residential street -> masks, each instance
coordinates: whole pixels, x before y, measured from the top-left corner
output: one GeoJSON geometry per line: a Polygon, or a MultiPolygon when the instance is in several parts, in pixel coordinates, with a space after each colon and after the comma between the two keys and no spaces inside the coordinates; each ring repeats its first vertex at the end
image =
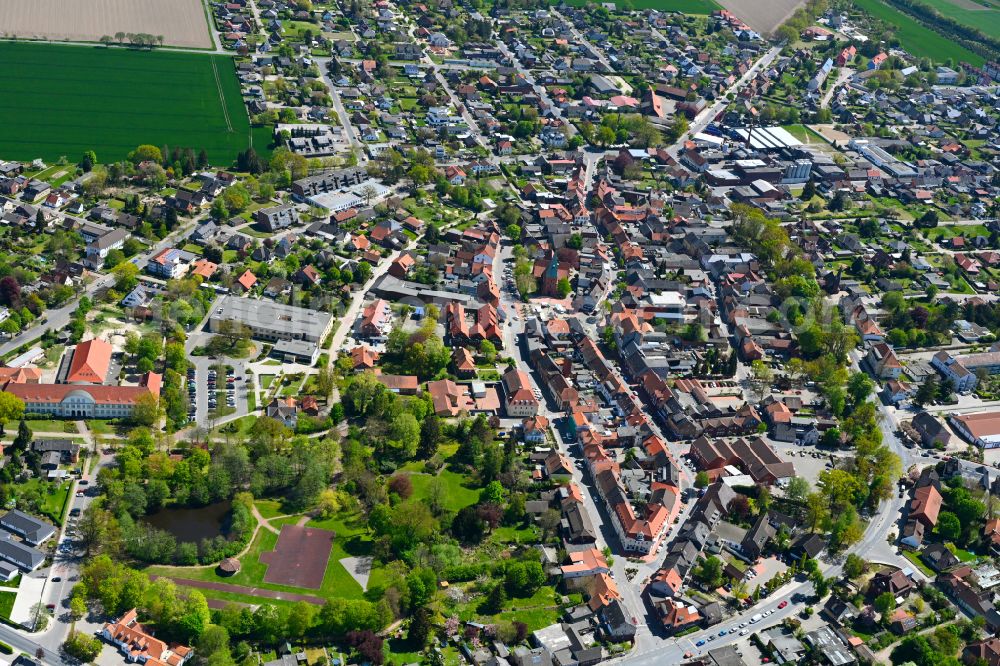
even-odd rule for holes
{"type": "MultiPolygon", "coordinates": [[[[39,323],[0,345],[0,355],[4,355],[17,348],[39,339],[49,330],[61,330],[67,326],[82,296],[93,298],[98,291],[113,284],[115,279],[109,274],[95,273],[95,278],[83,291],[79,296],[60,308],[45,311],[40,319],[44,323],[39,323]]],[[[134,257],[131,261],[142,270],[150,258],[163,249],[177,245],[181,247],[200,221],[200,218],[167,236],[148,250],[134,257]]]]}

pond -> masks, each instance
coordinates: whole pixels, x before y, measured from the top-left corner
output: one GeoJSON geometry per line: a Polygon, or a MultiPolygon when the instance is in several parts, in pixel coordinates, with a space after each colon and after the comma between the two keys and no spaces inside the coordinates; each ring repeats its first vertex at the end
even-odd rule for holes
{"type": "Polygon", "coordinates": [[[211,539],[223,534],[223,528],[227,520],[232,506],[230,500],[220,502],[196,508],[167,508],[142,518],[143,522],[174,535],[178,542],[191,542],[196,543],[205,538],[211,539]]]}

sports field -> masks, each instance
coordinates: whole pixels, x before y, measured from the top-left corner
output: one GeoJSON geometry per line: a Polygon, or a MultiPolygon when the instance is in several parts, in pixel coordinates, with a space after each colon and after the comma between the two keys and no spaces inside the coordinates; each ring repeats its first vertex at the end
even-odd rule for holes
{"type": "Polygon", "coordinates": [[[933,62],[942,63],[950,57],[956,63],[964,61],[980,67],[984,62],[983,58],[919,23],[914,19],[879,0],[853,0],[856,6],[893,27],[902,47],[914,56],[930,58],[933,62]]]}
{"type": "Polygon", "coordinates": [[[1000,9],[995,5],[987,7],[972,0],[922,0],[927,4],[935,8],[944,16],[951,18],[965,25],[976,28],[990,36],[1000,38],[1000,9]]]}
{"type": "MultiPolygon", "coordinates": [[[[0,118],[0,159],[28,160],[39,157],[51,161],[63,156],[75,162],[85,150],[95,150],[100,161],[107,162],[123,158],[140,143],[206,150],[212,163],[228,164],[251,143],[249,122],[231,57],[223,56],[43,44],[0,42],[0,91],[0,118]]],[[[267,143],[259,132],[255,146],[265,150],[267,143]]]]}

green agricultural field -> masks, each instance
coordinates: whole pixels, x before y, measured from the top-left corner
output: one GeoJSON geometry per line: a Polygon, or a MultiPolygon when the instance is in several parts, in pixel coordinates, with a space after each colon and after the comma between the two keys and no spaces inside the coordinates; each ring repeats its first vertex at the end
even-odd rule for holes
{"type": "MultiPolygon", "coordinates": [[[[721,9],[720,5],[713,0],[631,0],[632,6],[636,9],[655,9],[661,11],[672,11],[696,15],[707,15],[716,10],[721,9]]],[[[570,5],[582,6],[593,0],[567,0],[570,5]]],[[[617,0],[617,4],[621,8],[622,0],[617,0]]]]}
{"type": "Polygon", "coordinates": [[[916,57],[926,57],[937,63],[942,63],[950,58],[956,63],[964,61],[980,67],[985,59],[921,24],[911,17],[879,0],[853,0],[856,6],[893,27],[902,47],[916,57]]]}
{"type": "Polygon", "coordinates": [[[953,19],[965,25],[976,28],[990,36],[1000,38],[1000,9],[995,5],[989,8],[983,6],[974,0],[924,0],[922,1],[938,10],[942,15],[953,19]],[[969,8],[970,4],[978,4],[980,8],[975,9],[969,8]]]}
{"type": "Polygon", "coordinates": [[[252,141],[261,153],[268,147],[267,130],[251,130],[231,57],[159,51],[146,52],[106,48],[8,42],[0,44],[0,61],[7,63],[0,74],[0,113],[6,120],[0,127],[0,157],[24,160],[40,157],[53,162],[63,155],[74,163],[85,150],[94,149],[102,163],[122,159],[139,144],[205,149],[213,163],[228,164],[252,141]]]}

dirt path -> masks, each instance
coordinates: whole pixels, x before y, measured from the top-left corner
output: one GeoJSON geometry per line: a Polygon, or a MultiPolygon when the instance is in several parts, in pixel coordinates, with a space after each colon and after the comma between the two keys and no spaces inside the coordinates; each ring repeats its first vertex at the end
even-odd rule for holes
{"type": "Polygon", "coordinates": [[[167,578],[181,586],[225,592],[284,601],[304,601],[308,603],[321,606],[325,604],[326,600],[320,597],[304,594],[292,593],[239,585],[194,580],[177,577],[151,575],[150,579],[167,578]]]}
{"type": "MultiPolygon", "coordinates": [[[[258,530],[261,525],[266,529],[276,534],[277,534],[281,531],[269,523],[270,522],[262,516],[254,503],[252,509],[252,513],[258,522],[258,530]]],[[[256,537],[257,530],[255,530],[254,537],[256,537]]]]}

